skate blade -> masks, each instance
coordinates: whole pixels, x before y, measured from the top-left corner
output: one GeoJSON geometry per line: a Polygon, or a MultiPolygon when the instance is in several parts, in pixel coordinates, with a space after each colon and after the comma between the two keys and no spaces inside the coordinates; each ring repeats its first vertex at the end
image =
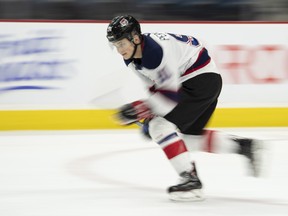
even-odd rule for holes
{"type": "Polygon", "coordinates": [[[202,190],[195,190],[197,189],[189,191],[183,192],[173,192],[169,194],[169,196],[170,200],[175,201],[196,201],[203,201],[205,199],[203,194],[202,190]]]}

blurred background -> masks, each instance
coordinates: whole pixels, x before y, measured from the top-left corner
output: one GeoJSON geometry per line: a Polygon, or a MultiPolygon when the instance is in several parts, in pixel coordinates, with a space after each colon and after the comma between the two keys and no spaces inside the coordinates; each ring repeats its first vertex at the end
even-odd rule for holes
{"type": "Polygon", "coordinates": [[[218,215],[228,216],[235,215],[288,216],[288,168],[288,60],[288,0],[13,0],[0,0],[0,173],[0,216],[49,216],[53,215],[70,216],[120,215],[131,216],[141,216],[175,215],[188,216],[192,214],[205,216],[218,215]],[[228,154],[220,156],[195,152],[192,156],[197,160],[204,183],[207,202],[195,205],[168,202],[165,191],[167,186],[174,184],[178,177],[157,145],[142,137],[136,126],[130,131],[116,123],[113,117],[115,109],[128,102],[139,100],[142,86],[128,69],[115,49],[110,50],[106,37],[107,21],[120,14],[131,14],[140,20],[167,21],[168,25],[160,22],[156,25],[149,23],[143,23],[144,32],[175,32],[198,35],[209,48],[223,75],[225,82],[216,115],[211,126],[221,128],[228,133],[262,140],[264,144],[264,178],[246,178],[246,159],[228,154]],[[21,20],[96,20],[96,22],[17,22],[21,20]],[[270,21],[274,23],[236,24],[242,21],[270,21]],[[209,21],[203,24],[170,22],[185,21],[209,21]],[[236,21],[231,24],[209,23],[211,21],[236,21]]]}
{"type": "Polygon", "coordinates": [[[139,19],[146,20],[184,20],[207,21],[288,21],[288,0],[0,0],[0,19],[28,19],[83,20],[109,20],[119,14],[130,14],[135,16],[139,19]]]}

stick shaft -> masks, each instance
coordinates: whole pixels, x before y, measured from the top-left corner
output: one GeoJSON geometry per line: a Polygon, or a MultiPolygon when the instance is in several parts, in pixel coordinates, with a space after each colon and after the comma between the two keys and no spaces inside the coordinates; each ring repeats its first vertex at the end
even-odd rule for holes
{"type": "Polygon", "coordinates": [[[140,127],[144,126],[142,125],[144,124],[138,121],[137,121],[134,123],[140,127]]]}

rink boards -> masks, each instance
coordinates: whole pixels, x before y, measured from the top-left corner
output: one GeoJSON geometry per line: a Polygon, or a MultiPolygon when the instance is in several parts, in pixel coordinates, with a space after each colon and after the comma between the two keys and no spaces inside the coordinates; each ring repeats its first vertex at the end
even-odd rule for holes
{"type": "MultiPolygon", "coordinates": [[[[107,42],[106,35],[107,21],[30,21],[26,20],[16,21],[0,20],[0,120],[0,130],[91,129],[115,129],[122,128],[113,120],[112,116],[116,109],[126,103],[143,98],[146,94],[138,77],[132,74],[123,63],[116,50],[111,49],[107,42]]],[[[287,67],[288,45],[287,41],[288,33],[287,22],[278,23],[260,22],[170,22],[141,22],[143,32],[178,32],[182,34],[192,35],[202,41],[217,64],[221,72],[224,83],[217,110],[209,126],[214,127],[257,127],[288,126],[288,74],[287,67]]]]}
{"type": "MultiPolygon", "coordinates": [[[[123,129],[123,127],[116,123],[112,116],[117,111],[113,110],[28,110],[24,111],[14,110],[8,111],[0,111],[0,117],[1,121],[0,126],[0,130],[58,130],[81,129],[123,129]]],[[[288,108],[217,108],[212,119],[208,126],[211,127],[288,127],[288,108]]],[[[132,125],[127,128],[134,128],[138,126],[132,125]]]]}

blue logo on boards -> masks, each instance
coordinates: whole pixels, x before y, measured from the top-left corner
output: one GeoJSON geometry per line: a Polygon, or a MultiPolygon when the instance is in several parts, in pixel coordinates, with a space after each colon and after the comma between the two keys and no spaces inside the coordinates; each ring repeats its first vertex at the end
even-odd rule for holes
{"type": "Polygon", "coordinates": [[[63,80],[71,78],[75,74],[75,70],[73,66],[74,61],[66,58],[68,57],[63,57],[63,50],[61,47],[61,43],[62,37],[55,35],[53,31],[45,31],[45,35],[40,31],[33,34],[29,33],[30,36],[23,36],[20,38],[15,38],[15,35],[0,35],[0,93],[19,90],[37,90],[58,89],[59,87],[50,87],[51,82],[43,84],[43,81],[63,80]]]}
{"type": "Polygon", "coordinates": [[[36,90],[34,89],[38,90],[49,89],[54,89],[50,87],[40,86],[14,86],[16,87],[11,87],[1,88],[0,91],[4,92],[5,91],[21,90],[33,89],[36,90]]]}

